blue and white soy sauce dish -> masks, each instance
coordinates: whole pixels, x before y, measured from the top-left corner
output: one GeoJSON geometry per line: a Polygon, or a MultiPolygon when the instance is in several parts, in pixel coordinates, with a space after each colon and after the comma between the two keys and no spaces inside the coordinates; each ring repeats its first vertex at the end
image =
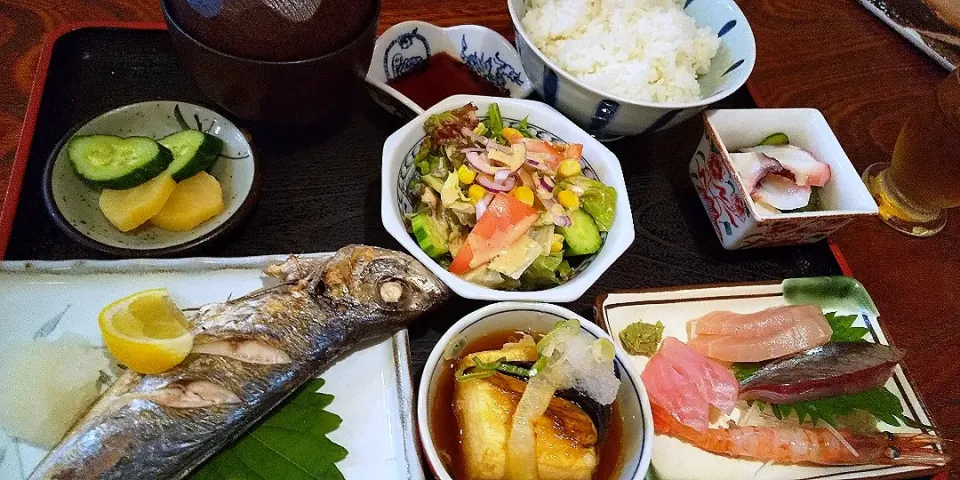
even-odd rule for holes
{"type": "Polygon", "coordinates": [[[405,21],[388,29],[376,40],[372,60],[366,76],[367,89],[375,102],[391,113],[408,120],[421,114],[426,110],[386,83],[422,65],[430,56],[443,52],[462,62],[487,81],[508,92],[511,98],[525,98],[533,92],[533,86],[526,76],[516,49],[501,35],[486,27],[475,25],[462,25],[444,28],[422,21],[405,21]]]}
{"type": "Polygon", "coordinates": [[[733,0],[684,0],[684,9],[694,20],[698,27],[708,27],[720,37],[721,45],[708,73],[697,78],[704,96],[699,100],[679,103],[637,102],[606,94],[586,85],[561,69],[536,47],[523,30],[520,21],[527,12],[526,0],[508,0],[509,13],[515,29],[517,49],[524,69],[538,94],[548,104],[558,110],[600,141],[611,141],[622,137],[667,129],[697,115],[710,105],[729,96],[744,84],[752,71],[756,57],[755,39],[746,18],[733,0]]]}

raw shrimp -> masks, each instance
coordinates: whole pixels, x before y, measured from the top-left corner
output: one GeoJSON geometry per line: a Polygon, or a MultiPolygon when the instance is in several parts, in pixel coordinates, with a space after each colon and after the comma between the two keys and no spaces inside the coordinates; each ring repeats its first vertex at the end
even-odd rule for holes
{"type": "Polygon", "coordinates": [[[945,465],[949,460],[948,456],[935,449],[941,443],[936,436],[925,434],[896,434],[881,432],[874,434],[862,434],[841,430],[837,431],[849,445],[850,449],[828,428],[788,427],[732,427],[724,429],[709,429],[699,432],[678,422],[664,409],[653,405],[655,432],[684,440],[711,453],[778,463],[811,463],[825,465],[885,464],[898,465],[945,465]]]}

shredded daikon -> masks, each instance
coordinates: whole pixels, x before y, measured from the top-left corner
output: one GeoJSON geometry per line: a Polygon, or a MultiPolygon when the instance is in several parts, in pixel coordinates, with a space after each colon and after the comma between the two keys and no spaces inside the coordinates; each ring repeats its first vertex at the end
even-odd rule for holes
{"type": "Polygon", "coordinates": [[[828,423],[824,422],[823,426],[833,434],[855,457],[859,457],[859,454],[846,440],[835,428],[828,423]]]}
{"type": "Polygon", "coordinates": [[[768,460],[756,470],[753,476],[753,478],[758,478],[759,473],[764,469],[769,466],[775,463],[774,460],[768,460]]]}

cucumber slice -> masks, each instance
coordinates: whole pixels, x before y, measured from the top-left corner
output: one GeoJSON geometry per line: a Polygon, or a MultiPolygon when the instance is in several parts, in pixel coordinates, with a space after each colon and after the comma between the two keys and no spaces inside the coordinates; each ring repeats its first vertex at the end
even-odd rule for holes
{"type": "Polygon", "coordinates": [[[777,146],[789,144],[789,138],[786,134],[781,132],[777,132],[767,136],[757,145],[777,146]]]}
{"type": "Polygon", "coordinates": [[[418,244],[423,251],[432,258],[436,258],[449,252],[447,240],[447,236],[444,232],[444,228],[436,219],[429,215],[424,213],[420,213],[411,218],[411,224],[413,233],[417,240],[418,244]]]}
{"type": "Polygon", "coordinates": [[[145,137],[130,137],[124,138],[108,135],[74,136],[67,144],[67,153],[75,172],[84,180],[98,187],[120,190],[132,188],[142,184],[164,171],[172,161],[173,157],[169,150],[152,139],[145,137]]]}
{"type": "Polygon", "coordinates": [[[214,136],[198,130],[184,130],[165,137],[158,142],[167,148],[173,153],[173,162],[169,165],[168,170],[174,180],[179,182],[209,168],[217,159],[223,150],[224,141],[214,136]]]}
{"type": "Polygon", "coordinates": [[[566,256],[573,256],[588,255],[598,252],[602,246],[602,239],[595,221],[588,213],[581,209],[570,211],[570,217],[572,221],[572,226],[564,228],[557,227],[556,232],[563,236],[567,246],[565,253],[566,256]]]}

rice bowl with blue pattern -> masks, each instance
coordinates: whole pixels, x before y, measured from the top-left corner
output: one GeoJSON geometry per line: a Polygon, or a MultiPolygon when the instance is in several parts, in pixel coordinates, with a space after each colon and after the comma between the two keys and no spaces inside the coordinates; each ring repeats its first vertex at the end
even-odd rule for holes
{"type": "Polygon", "coordinates": [[[730,95],[744,84],[754,66],[756,51],[754,37],[745,17],[733,0],[601,0],[509,0],[508,5],[516,33],[516,42],[525,71],[543,100],[566,115],[592,135],[602,140],[669,128],[697,114],[709,105],[730,95]]]}

